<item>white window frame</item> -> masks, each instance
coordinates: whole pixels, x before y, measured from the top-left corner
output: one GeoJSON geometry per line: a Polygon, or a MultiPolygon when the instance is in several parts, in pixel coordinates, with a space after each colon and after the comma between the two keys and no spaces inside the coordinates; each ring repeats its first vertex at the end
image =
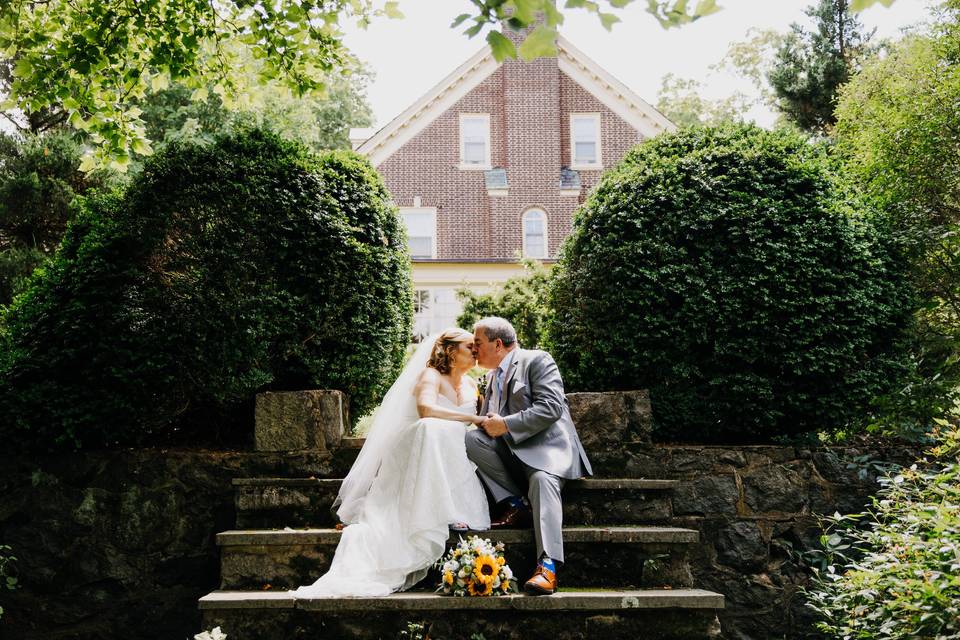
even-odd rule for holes
{"type": "Polygon", "coordinates": [[[521,219],[523,256],[536,259],[545,259],[549,257],[548,217],[545,211],[541,208],[537,207],[533,207],[524,212],[521,219]],[[527,248],[527,238],[526,223],[532,218],[531,214],[537,214],[542,223],[543,235],[543,255],[537,256],[529,255],[527,248]]]}
{"type": "Polygon", "coordinates": [[[593,170],[602,168],[601,122],[601,113],[571,113],[569,116],[569,129],[570,147],[571,169],[580,170],[593,170]],[[585,119],[587,118],[593,119],[595,124],[596,138],[595,144],[596,146],[596,162],[592,163],[579,162],[576,155],[576,149],[575,128],[574,124],[576,119],[585,119]]]}
{"type": "Polygon", "coordinates": [[[490,115],[485,113],[460,113],[459,118],[459,168],[462,170],[488,170],[492,168],[491,163],[491,144],[490,115]],[[464,121],[468,119],[481,119],[485,121],[485,158],[483,164],[468,164],[464,162],[465,154],[464,121]]]}
{"type": "MultiPolygon", "coordinates": [[[[431,217],[431,254],[429,257],[434,259],[437,258],[437,211],[436,207],[399,207],[399,212],[406,228],[406,222],[403,214],[408,213],[428,213],[431,217]]],[[[411,259],[421,259],[425,256],[413,256],[411,253],[411,259]]],[[[409,230],[407,229],[408,247],[409,245],[409,230]]]]}

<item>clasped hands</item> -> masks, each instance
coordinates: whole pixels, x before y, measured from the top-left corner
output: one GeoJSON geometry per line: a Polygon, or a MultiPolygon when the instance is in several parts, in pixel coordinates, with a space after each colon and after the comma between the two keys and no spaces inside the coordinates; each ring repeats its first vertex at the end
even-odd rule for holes
{"type": "Polygon", "coordinates": [[[498,437],[507,433],[507,427],[503,417],[495,413],[487,413],[486,417],[478,416],[476,423],[489,437],[498,437]]]}

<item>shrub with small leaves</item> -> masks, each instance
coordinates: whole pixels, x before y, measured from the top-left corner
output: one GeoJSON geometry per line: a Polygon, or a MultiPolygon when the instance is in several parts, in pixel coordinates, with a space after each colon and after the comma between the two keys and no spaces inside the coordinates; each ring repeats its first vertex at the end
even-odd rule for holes
{"type": "Polygon", "coordinates": [[[554,271],[550,291],[547,342],[571,390],[605,391],[649,388],[656,432],[660,438],[705,441],[769,441],[776,437],[838,427],[861,418],[860,409],[893,386],[904,371],[900,341],[914,301],[897,254],[874,228],[851,219],[848,201],[830,180],[829,168],[813,146],[798,135],[735,125],[689,129],[663,135],[631,149],[620,164],[606,173],[578,213],[554,271]]]}
{"type": "Polygon", "coordinates": [[[87,200],[51,264],[39,273],[8,313],[0,359],[0,438],[13,447],[28,449],[129,446],[159,442],[198,444],[225,438],[251,434],[253,396],[263,390],[338,389],[349,394],[352,414],[359,417],[372,408],[400,369],[413,317],[409,259],[404,230],[383,182],[367,160],[349,151],[316,154],[256,128],[223,137],[210,147],[175,143],[150,160],[124,192],[87,200]]]}
{"type": "Polygon", "coordinates": [[[939,420],[940,428],[935,434],[938,444],[918,463],[885,476],[869,512],[844,516],[838,513],[827,519],[820,560],[814,568],[814,584],[805,591],[807,602],[822,618],[817,626],[828,638],[957,640],[960,636],[960,435],[955,422],[939,420]]]}

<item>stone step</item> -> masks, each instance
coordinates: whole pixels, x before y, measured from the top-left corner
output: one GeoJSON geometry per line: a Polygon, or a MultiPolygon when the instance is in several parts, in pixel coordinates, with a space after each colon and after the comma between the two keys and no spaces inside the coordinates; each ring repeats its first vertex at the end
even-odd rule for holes
{"type": "MultiPolygon", "coordinates": [[[[687,556],[687,547],[699,541],[699,531],[673,527],[637,526],[614,527],[564,527],[566,563],[561,571],[564,579],[585,587],[669,586],[685,587],[693,584],[687,556]]],[[[335,529],[288,529],[284,530],[265,530],[229,531],[218,534],[216,539],[221,551],[221,589],[259,589],[268,584],[278,588],[288,588],[311,583],[328,569],[341,534],[335,529]]],[[[483,537],[506,545],[505,557],[518,577],[532,573],[536,561],[532,530],[504,529],[477,533],[483,537]]],[[[432,571],[421,585],[427,589],[438,583],[439,575],[432,571]]],[[[455,544],[460,534],[452,533],[448,544],[455,544]]]]}
{"type": "Polygon", "coordinates": [[[698,589],[650,590],[580,590],[563,588],[555,595],[538,597],[518,595],[477,598],[460,598],[428,593],[400,593],[380,598],[328,598],[294,599],[285,592],[215,591],[199,600],[204,630],[218,626],[232,640],[293,640],[322,638],[326,640],[396,638],[412,622],[428,626],[431,637],[444,640],[467,639],[479,633],[484,639],[547,637],[557,640],[581,638],[672,640],[697,640],[720,637],[717,613],[725,607],[723,595],[698,589]]]}
{"type": "MultiPolygon", "coordinates": [[[[335,515],[329,510],[343,480],[337,479],[293,478],[234,478],[237,526],[241,528],[262,528],[292,526],[329,527],[335,524],[335,515]]],[[[671,517],[672,511],[669,492],[678,486],[679,481],[658,479],[591,479],[569,481],[564,488],[564,522],[578,525],[612,525],[663,522],[671,517]]]]}

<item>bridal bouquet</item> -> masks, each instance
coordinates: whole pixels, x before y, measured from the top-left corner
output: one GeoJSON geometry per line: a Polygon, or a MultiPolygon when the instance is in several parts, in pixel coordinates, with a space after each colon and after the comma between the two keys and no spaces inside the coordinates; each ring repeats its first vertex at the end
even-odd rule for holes
{"type": "Polygon", "coordinates": [[[489,539],[483,539],[478,536],[471,536],[465,540],[461,537],[457,546],[449,551],[435,566],[442,571],[442,579],[437,591],[448,595],[463,596],[479,596],[504,595],[516,590],[516,582],[512,572],[503,555],[504,546],[502,542],[493,545],[489,539]]]}

